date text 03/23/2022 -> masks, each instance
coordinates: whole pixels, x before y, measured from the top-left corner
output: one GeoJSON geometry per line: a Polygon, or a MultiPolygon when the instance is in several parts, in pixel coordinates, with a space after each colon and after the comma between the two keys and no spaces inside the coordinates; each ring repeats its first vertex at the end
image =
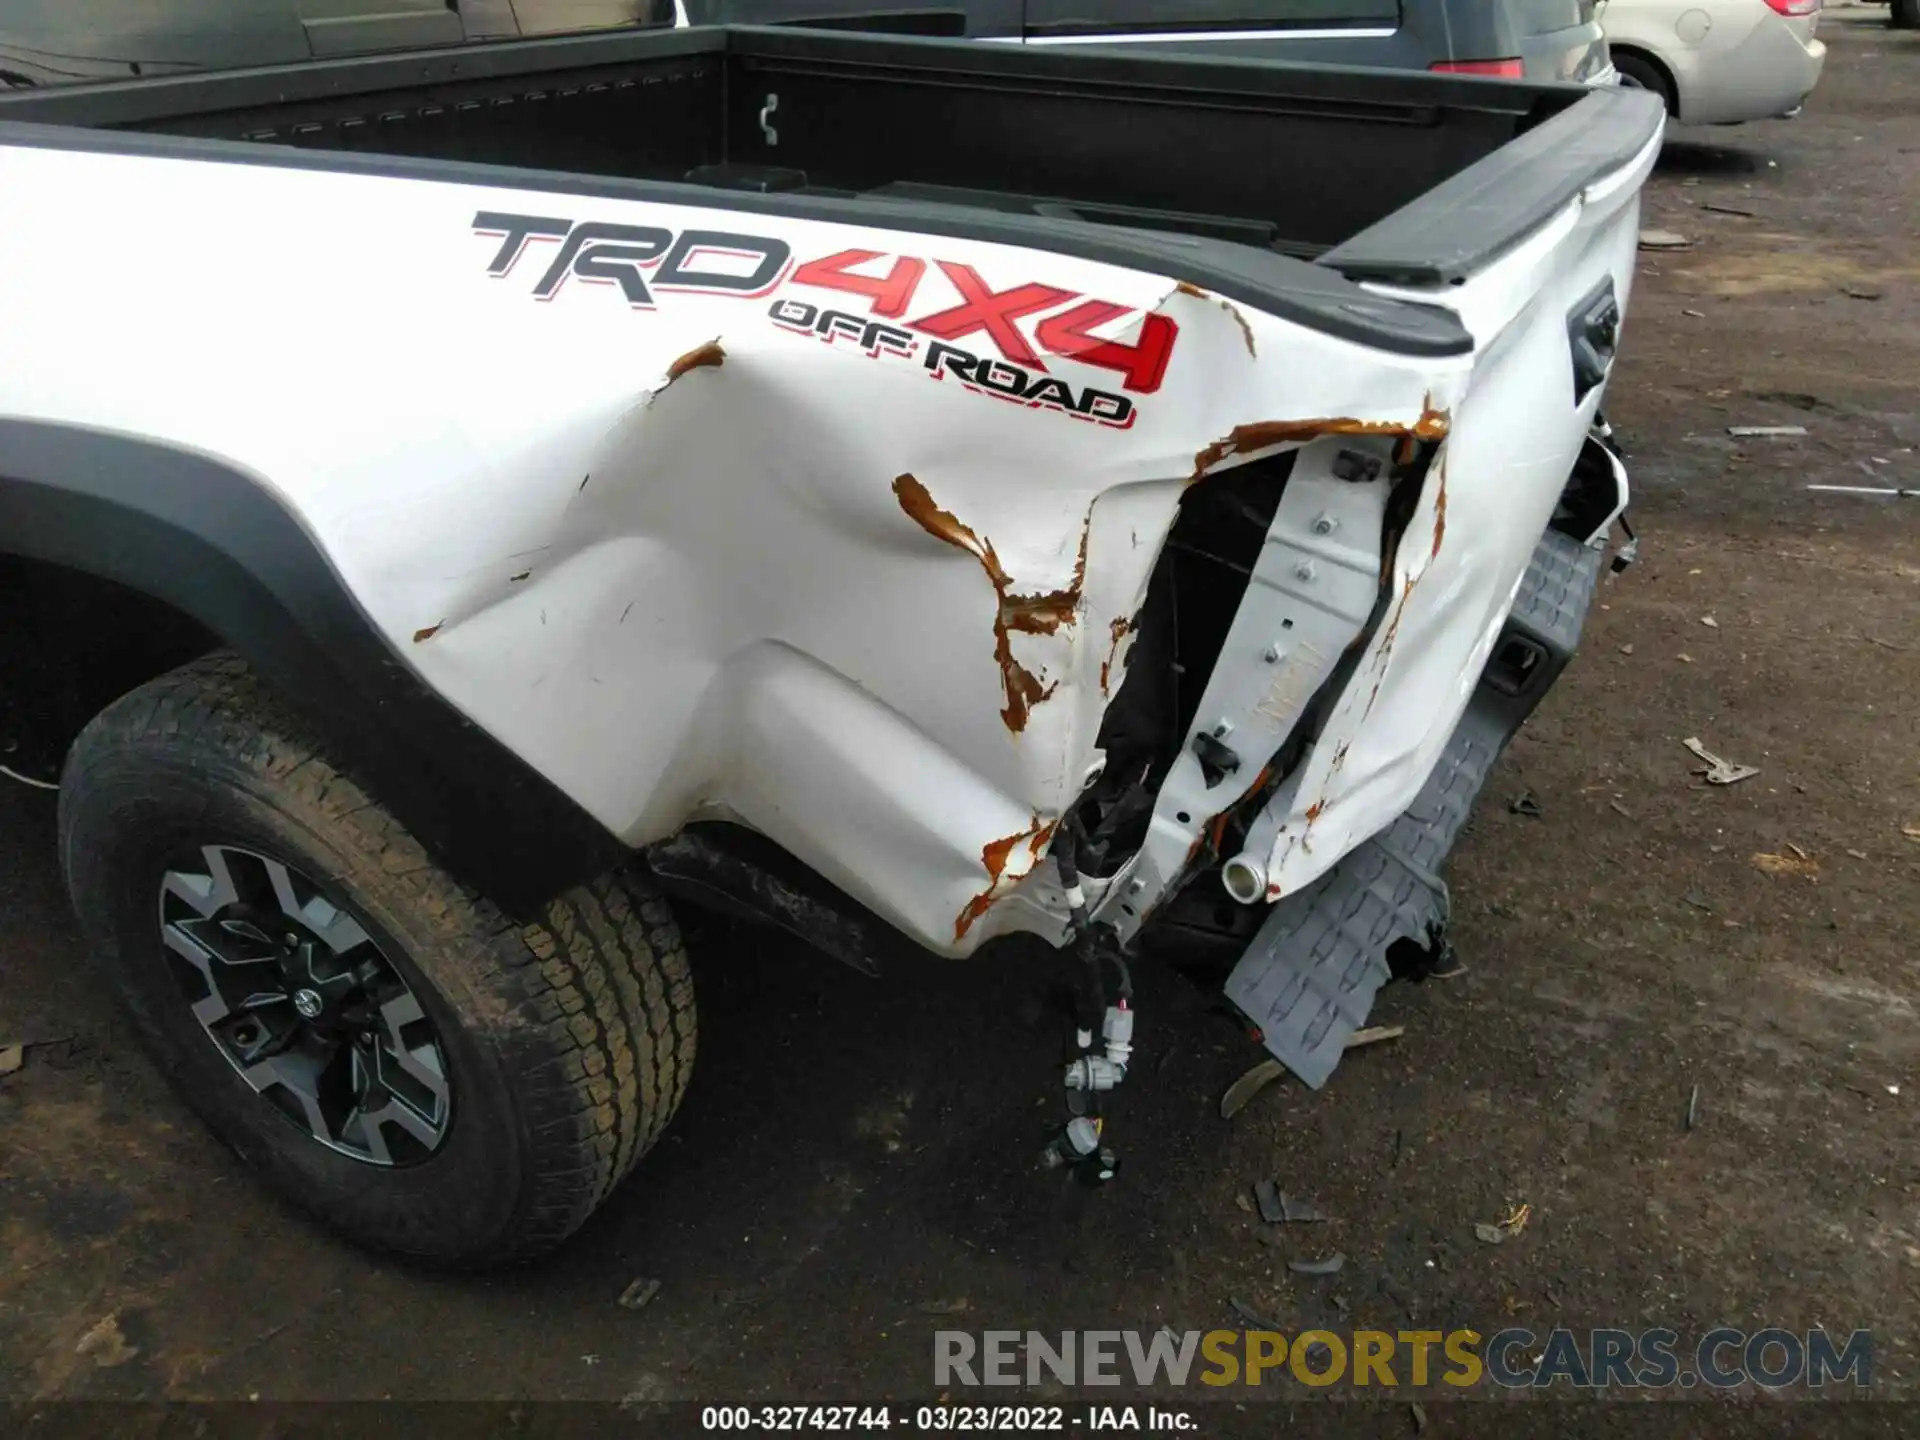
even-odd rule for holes
{"type": "Polygon", "coordinates": [[[897,1427],[906,1433],[959,1433],[992,1434],[1138,1431],[1171,1434],[1197,1434],[1199,1425],[1191,1411],[1142,1405],[1011,1405],[962,1405],[705,1406],[700,1413],[703,1431],[819,1433],[889,1431],[897,1427]]]}

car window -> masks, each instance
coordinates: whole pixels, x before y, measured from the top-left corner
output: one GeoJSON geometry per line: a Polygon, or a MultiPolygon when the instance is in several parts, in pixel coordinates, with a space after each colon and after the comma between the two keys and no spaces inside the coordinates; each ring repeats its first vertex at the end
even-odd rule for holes
{"type": "Polygon", "coordinates": [[[591,28],[674,24],[674,0],[369,0],[0,0],[0,90],[302,62],[315,58],[556,34],[591,28]]]}
{"type": "Polygon", "coordinates": [[[1034,35],[1175,32],[1396,24],[1400,14],[1400,0],[1027,0],[1027,30],[1034,35]]]}

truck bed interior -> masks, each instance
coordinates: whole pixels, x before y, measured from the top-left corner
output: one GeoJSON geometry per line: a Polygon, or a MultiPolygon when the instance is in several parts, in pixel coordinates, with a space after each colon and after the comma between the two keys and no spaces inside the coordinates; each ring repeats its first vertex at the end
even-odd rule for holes
{"type": "Polygon", "coordinates": [[[348,152],[474,162],[609,178],[702,185],[748,194],[847,197],[998,212],[1203,236],[1310,260],[1355,237],[1584,99],[1580,88],[1493,83],[1423,74],[1081,51],[781,29],[704,29],[611,33],[38,92],[0,100],[0,118],[348,152]]]}

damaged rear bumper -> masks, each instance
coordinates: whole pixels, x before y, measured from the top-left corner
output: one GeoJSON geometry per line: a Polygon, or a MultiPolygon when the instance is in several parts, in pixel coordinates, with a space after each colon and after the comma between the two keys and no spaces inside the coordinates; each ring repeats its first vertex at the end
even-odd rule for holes
{"type": "Polygon", "coordinates": [[[1449,918],[1449,894],[1440,872],[1497,758],[1572,658],[1606,561],[1605,534],[1587,543],[1554,529],[1543,535],[1522,580],[1511,614],[1451,739],[1413,805],[1387,829],[1355,848],[1312,884],[1278,902],[1228,978],[1225,994],[1257,1025],[1267,1049],[1310,1086],[1320,1088],[1336,1066],[1349,1036],[1365,1024],[1375,991],[1390,978],[1396,945],[1431,954],[1440,946],[1449,918]]]}

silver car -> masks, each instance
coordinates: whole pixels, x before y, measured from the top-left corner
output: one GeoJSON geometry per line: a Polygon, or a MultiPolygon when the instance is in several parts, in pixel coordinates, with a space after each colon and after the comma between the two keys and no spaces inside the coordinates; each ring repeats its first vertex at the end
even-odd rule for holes
{"type": "Polygon", "coordinates": [[[1815,88],[1823,68],[1827,48],[1816,36],[1823,0],[1607,0],[1602,17],[1622,80],[1661,95],[1671,115],[1688,124],[1730,124],[1796,113],[1815,88]]]}

